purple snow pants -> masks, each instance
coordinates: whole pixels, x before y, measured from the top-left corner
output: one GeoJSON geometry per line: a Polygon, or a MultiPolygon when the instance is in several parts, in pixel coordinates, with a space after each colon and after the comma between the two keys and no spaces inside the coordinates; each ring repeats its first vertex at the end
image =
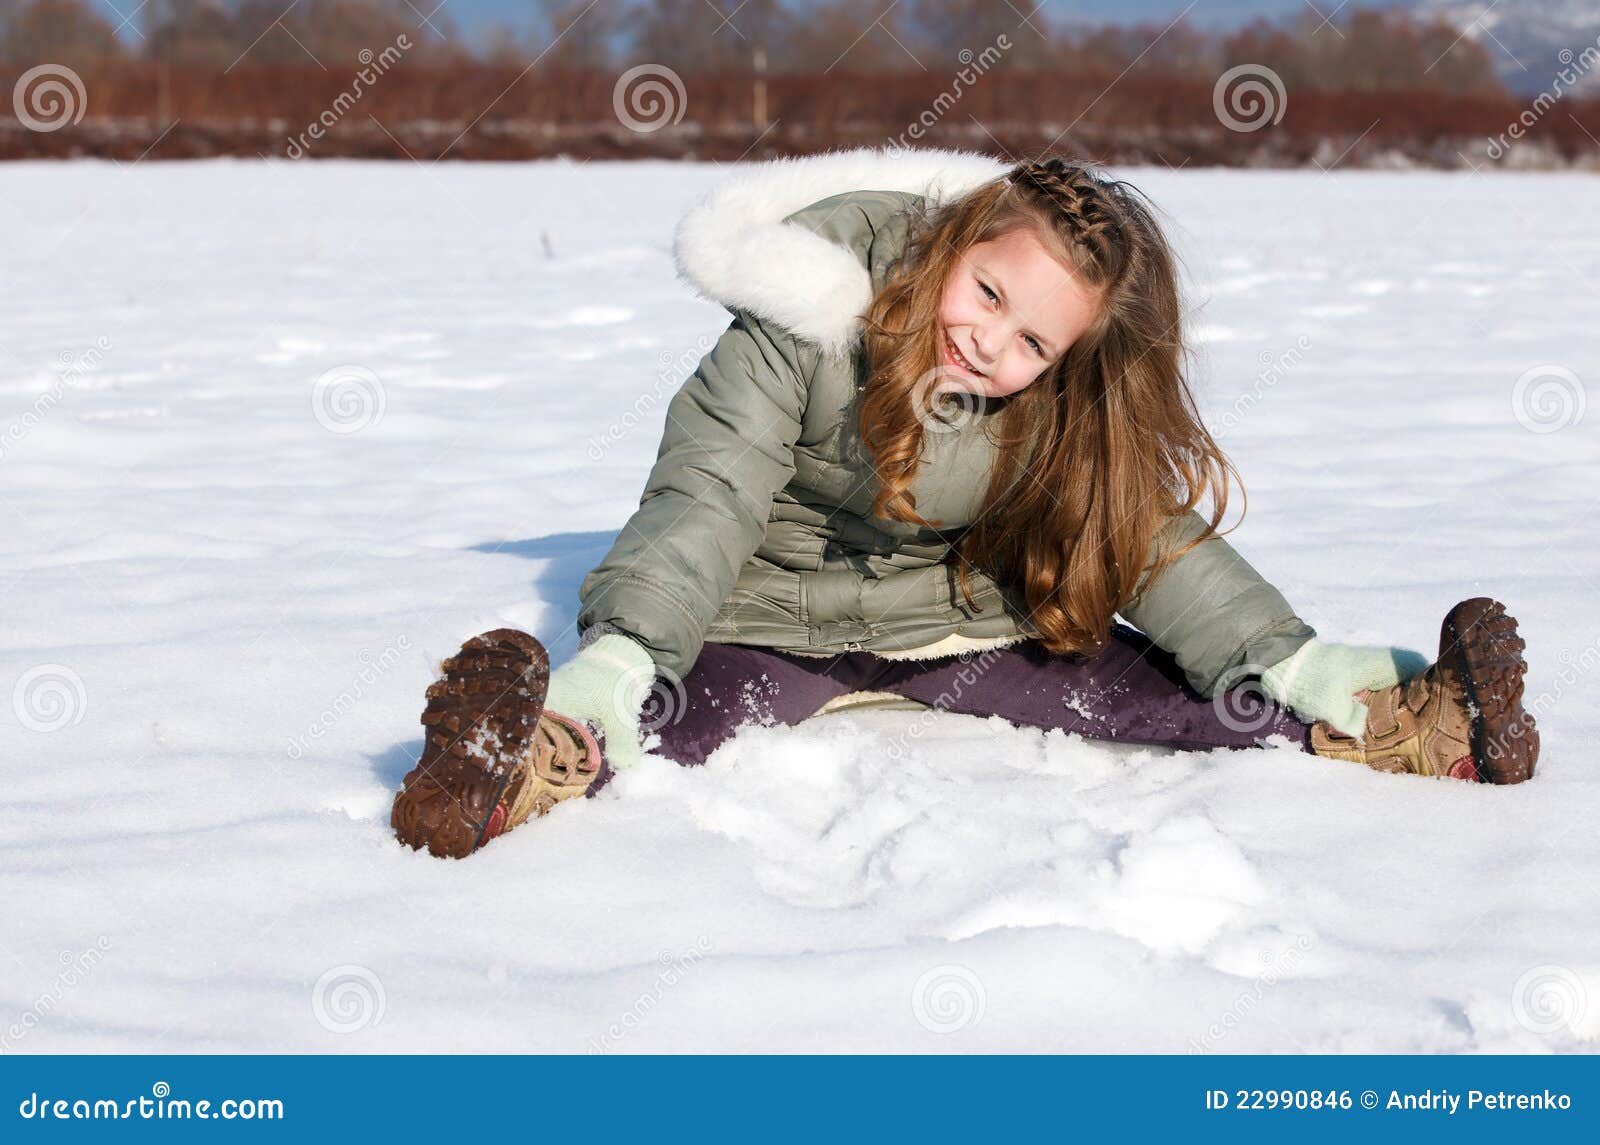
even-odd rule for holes
{"type": "MultiPolygon", "coordinates": [[[[1035,639],[968,655],[916,660],[889,660],[861,650],[827,657],[794,655],[766,648],[708,642],[680,688],[662,676],[644,711],[643,724],[661,736],[657,752],[684,765],[700,764],[743,724],[797,724],[837,697],[856,691],[888,692],[923,702],[941,711],[982,716],[997,715],[1016,725],[1076,732],[1086,737],[1186,749],[1247,748],[1276,733],[1310,752],[1310,726],[1244,682],[1210,701],[1192,689],[1172,656],[1136,630],[1115,622],[1105,647],[1095,657],[1053,654],[1035,639]]],[[[587,794],[594,795],[611,777],[604,759],[601,773],[587,794]]]]}

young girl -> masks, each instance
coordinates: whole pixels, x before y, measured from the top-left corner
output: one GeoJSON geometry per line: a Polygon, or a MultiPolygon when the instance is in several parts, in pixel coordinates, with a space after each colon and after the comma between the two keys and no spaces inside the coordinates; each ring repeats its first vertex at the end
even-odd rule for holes
{"type": "Polygon", "coordinates": [[[1009,167],[977,154],[861,152],[764,164],[722,186],[680,224],[675,249],[681,273],[732,312],[734,321],[669,404],[662,442],[638,508],[580,590],[580,651],[551,677],[544,648],[529,634],[504,628],[469,639],[428,691],[425,747],[394,803],[392,824],[402,842],[459,858],[565,799],[599,790],[613,770],[639,759],[641,730],[659,734],[658,754],[697,765],[746,722],[790,724],[841,706],[884,701],[1176,749],[1247,748],[1278,734],[1310,753],[1419,775],[1511,784],[1531,777],[1539,738],[1522,702],[1523,642],[1501,604],[1480,597],[1457,604],[1444,619],[1436,661],[1403,649],[1327,644],[1218,533],[1232,467],[1201,423],[1183,374],[1180,301],[1173,256],[1143,198],[1127,184],[1058,158],[1009,167]],[[1215,504],[1209,521],[1195,509],[1207,491],[1215,504]]]}

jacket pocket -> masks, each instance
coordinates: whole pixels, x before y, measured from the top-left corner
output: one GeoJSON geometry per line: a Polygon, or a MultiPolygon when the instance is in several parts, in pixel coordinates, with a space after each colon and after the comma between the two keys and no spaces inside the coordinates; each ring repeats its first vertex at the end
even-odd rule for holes
{"type": "Polygon", "coordinates": [[[765,562],[754,562],[744,567],[705,634],[708,641],[779,645],[804,644],[807,639],[808,624],[802,578],[799,573],[771,566],[765,562]]]}

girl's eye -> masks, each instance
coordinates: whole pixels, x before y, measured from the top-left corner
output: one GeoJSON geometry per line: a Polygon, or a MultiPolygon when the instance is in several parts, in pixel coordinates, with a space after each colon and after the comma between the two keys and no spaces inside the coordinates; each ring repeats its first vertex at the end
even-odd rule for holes
{"type": "MultiPolygon", "coordinates": [[[[1042,357],[1046,356],[1041,344],[1030,335],[1024,335],[1027,342],[1034,351],[1042,357]]],[[[987,298],[991,301],[998,302],[998,295],[980,280],[975,280],[987,298]]]]}

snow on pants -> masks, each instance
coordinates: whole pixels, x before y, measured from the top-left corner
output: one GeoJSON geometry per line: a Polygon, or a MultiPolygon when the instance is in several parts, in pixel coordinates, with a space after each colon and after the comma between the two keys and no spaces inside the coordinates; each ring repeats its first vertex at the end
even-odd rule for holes
{"type": "MultiPolygon", "coordinates": [[[[832,700],[856,691],[884,692],[915,700],[941,711],[980,716],[997,715],[1016,725],[1080,733],[1085,737],[1194,750],[1253,747],[1275,733],[1310,751],[1310,725],[1263,696],[1251,677],[1209,700],[1192,689],[1172,656],[1134,628],[1116,622],[1099,655],[1058,655],[1031,638],[1002,648],[932,659],[890,660],[862,650],[830,656],[796,655],[768,648],[708,642],[680,685],[659,674],[642,721],[661,738],[655,752],[685,765],[700,764],[744,724],[797,725],[832,700]]],[[[605,761],[590,794],[597,792],[611,776],[605,761]]]]}

